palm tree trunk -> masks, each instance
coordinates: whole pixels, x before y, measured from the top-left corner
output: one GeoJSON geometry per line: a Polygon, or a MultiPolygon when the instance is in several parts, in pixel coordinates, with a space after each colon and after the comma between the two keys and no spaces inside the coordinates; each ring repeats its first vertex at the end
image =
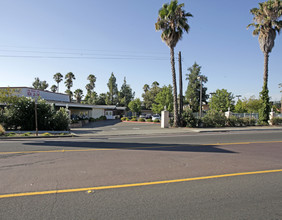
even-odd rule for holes
{"type": "Polygon", "coordinates": [[[57,93],[59,93],[59,83],[57,83],[57,93]]]}
{"type": "Polygon", "coordinates": [[[267,86],[268,80],[268,67],[269,57],[269,53],[265,52],[267,53],[264,53],[264,76],[263,80],[264,78],[264,82],[267,86]]]}
{"type": "Polygon", "coordinates": [[[171,65],[172,74],[173,86],[174,105],[174,122],[173,126],[176,127],[178,127],[179,123],[178,122],[178,111],[177,94],[177,89],[176,78],[175,65],[174,52],[174,48],[172,47],[170,47],[170,51],[171,65]]]}
{"type": "Polygon", "coordinates": [[[182,77],[182,66],[181,55],[181,51],[179,51],[179,121],[181,127],[183,123],[182,121],[183,105],[183,89],[182,84],[183,86],[182,77]]]}

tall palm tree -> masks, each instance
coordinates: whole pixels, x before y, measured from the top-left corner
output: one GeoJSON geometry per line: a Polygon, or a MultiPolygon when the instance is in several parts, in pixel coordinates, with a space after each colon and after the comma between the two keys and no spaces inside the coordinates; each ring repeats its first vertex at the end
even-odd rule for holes
{"type": "Polygon", "coordinates": [[[259,112],[259,119],[261,122],[268,123],[269,117],[270,107],[268,91],[268,72],[269,54],[272,50],[274,46],[274,42],[276,37],[276,31],[278,35],[282,27],[282,21],[278,20],[282,14],[282,0],[269,0],[259,4],[259,8],[254,8],[250,10],[254,17],[254,22],[248,25],[247,28],[251,26],[255,28],[252,35],[258,35],[258,37],[260,48],[264,54],[264,76],[263,78],[264,82],[262,91],[260,94],[262,102],[262,106],[259,112]]]}
{"type": "Polygon", "coordinates": [[[144,93],[146,93],[150,88],[148,84],[145,84],[143,87],[144,93]]]}
{"type": "Polygon", "coordinates": [[[51,88],[50,88],[53,93],[55,93],[58,89],[56,85],[52,85],[51,88]]]}
{"type": "Polygon", "coordinates": [[[183,35],[183,31],[188,32],[190,28],[188,24],[188,17],[192,17],[193,14],[187,13],[183,10],[184,4],[178,4],[178,0],[173,0],[169,3],[171,4],[165,3],[159,11],[157,22],[155,24],[155,28],[157,31],[162,30],[161,38],[167,45],[170,49],[170,55],[172,75],[173,85],[174,107],[174,125],[176,128],[179,124],[178,112],[177,93],[176,79],[175,66],[174,49],[179,40],[181,40],[183,35]]]}
{"type": "Polygon", "coordinates": [[[74,92],[74,93],[77,103],[80,103],[83,96],[83,91],[80,89],[76,89],[74,92]]]}
{"type": "Polygon", "coordinates": [[[59,73],[54,74],[53,78],[55,81],[56,83],[57,81],[57,92],[59,92],[59,84],[63,79],[63,75],[62,74],[58,72],[59,73]]]}
{"type": "Polygon", "coordinates": [[[264,83],[267,88],[268,78],[268,70],[269,54],[272,50],[274,46],[274,42],[276,37],[276,31],[278,35],[282,27],[282,21],[278,20],[282,14],[282,0],[269,0],[259,4],[259,8],[254,8],[249,11],[253,14],[254,18],[253,17],[254,23],[248,24],[247,29],[251,26],[255,28],[252,35],[258,35],[258,37],[260,48],[264,54],[264,78],[263,76],[264,83]]]}
{"type": "Polygon", "coordinates": [[[95,87],[96,77],[92,74],[90,74],[87,78],[88,81],[89,79],[89,82],[85,87],[87,91],[88,95],[91,95],[92,89],[93,91],[95,87]]]}
{"type": "Polygon", "coordinates": [[[71,101],[72,93],[70,89],[73,85],[73,80],[75,80],[75,75],[71,72],[70,72],[66,74],[65,77],[65,85],[67,88],[66,93],[69,94],[70,98],[70,102],[71,101]]]}

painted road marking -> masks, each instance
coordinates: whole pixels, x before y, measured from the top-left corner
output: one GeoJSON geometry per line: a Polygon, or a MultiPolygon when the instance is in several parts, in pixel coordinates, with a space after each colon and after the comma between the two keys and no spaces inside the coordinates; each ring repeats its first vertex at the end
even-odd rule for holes
{"type": "MultiPolygon", "coordinates": [[[[184,146],[177,146],[170,145],[172,146],[151,146],[137,147],[133,147],[105,148],[87,149],[67,150],[51,150],[43,151],[45,150],[39,151],[30,151],[10,152],[0,152],[0,155],[11,154],[20,154],[39,153],[56,153],[75,152],[80,152],[99,151],[105,151],[125,149],[129,150],[140,149],[154,149],[165,148],[182,147],[186,147],[184,146]]],[[[242,142],[226,143],[206,144],[193,144],[193,146],[214,146],[241,145],[254,144],[273,143],[282,143],[282,141],[264,141],[260,142],[242,142]]],[[[103,142],[106,143],[108,142],[103,142]]]]}
{"type": "Polygon", "coordinates": [[[273,173],[282,172],[282,169],[278,169],[276,170],[269,170],[261,171],[247,172],[237,173],[227,174],[208,176],[182,179],[168,180],[161,181],[147,182],[141,183],[125,184],[121,185],[103,186],[96,187],[80,188],[73,189],[57,190],[44,191],[36,192],[18,193],[10,194],[6,194],[0,195],[0,199],[3,198],[21,197],[26,196],[44,195],[53,194],[57,194],[75,192],[80,192],[85,191],[87,192],[95,190],[114,189],[121,188],[125,188],[141,186],[158,185],[162,184],[175,183],[202,180],[220,178],[229,177],[240,176],[249,175],[260,174],[273,173]]]}

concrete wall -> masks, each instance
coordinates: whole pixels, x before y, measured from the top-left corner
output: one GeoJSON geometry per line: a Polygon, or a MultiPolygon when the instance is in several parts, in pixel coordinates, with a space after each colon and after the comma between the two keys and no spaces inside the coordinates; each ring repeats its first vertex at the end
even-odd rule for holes
{"type": "Polygon", "coordinates": [[[96,108],[92,109],[91,116],[91,117],[95,118],[99,118],[100,116],[104,116],[104,109],[94,109],[96,108]]]}

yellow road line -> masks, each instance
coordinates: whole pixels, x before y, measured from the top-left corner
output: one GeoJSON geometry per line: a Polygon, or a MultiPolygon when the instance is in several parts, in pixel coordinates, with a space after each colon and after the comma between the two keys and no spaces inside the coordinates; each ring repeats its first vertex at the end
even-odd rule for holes
{"type": "Polygon", "coordinates": [[[237,145],[252,144],[258,144],[263,143],[261,144],[266,143],[282,143],[282,141],[258,141],[256,142],[240,142],[228,143],[224,143],[210,144],[211,145],[221,145],[219,146],[226,145],[237,145]]]}
{"type": "Polygon", "coordinates": [[[124,188],[140,186],[144,186],[155,185],[173,183],[184,182],[200,180],[212,179],[217,178],[230,177],[248,175],[272,173],[282,172],[282,169],[279,169],[275,170],[269,170],[261,171],[247,172],[237,173],[218,175],[199,177],[189,178],[183,179],[167,180],[161,181],[147,182],[141,183],[125,184],[121,185],[103,186],[95,187],[81,188],[71,189],[59,190],[55,190],[36,192],[18,193],[12,194],[8,194],[0,195],[0,199],[3,198],[21,197],[26,196],[44,195],[53,194],[65,193],[76,192],[89,191],[96,190],[113,189],[120,188],[124,188]]]}
{"type": "MultiPolygon", "coordinates": [[[[133,147],[123,147],[117,148],[119,147],[113,148],[103,148],[91,149],[87,149],[67,150],[51,150],[43,151],[45,150],[39,151],[29,151],[11,152],[0,152],[0,155],[9,154],[19,154],[38,153],[51,153],[78,152],[98,151],[114,150],[125,149],[131,150],[132,149],[142,149],[161,148],[181,147],[183,146],[175,146],[171,145],[173,146],[153,146],[133,147]]],[[[210,146],[208,145],[215,146],[236,145],[253,144],[273,143],[282,143],[282,141],[261,141],[259,142],[242,142],[226,143],[206,144],[194,144],[192,145],[199,146],[210,146]]]]}

